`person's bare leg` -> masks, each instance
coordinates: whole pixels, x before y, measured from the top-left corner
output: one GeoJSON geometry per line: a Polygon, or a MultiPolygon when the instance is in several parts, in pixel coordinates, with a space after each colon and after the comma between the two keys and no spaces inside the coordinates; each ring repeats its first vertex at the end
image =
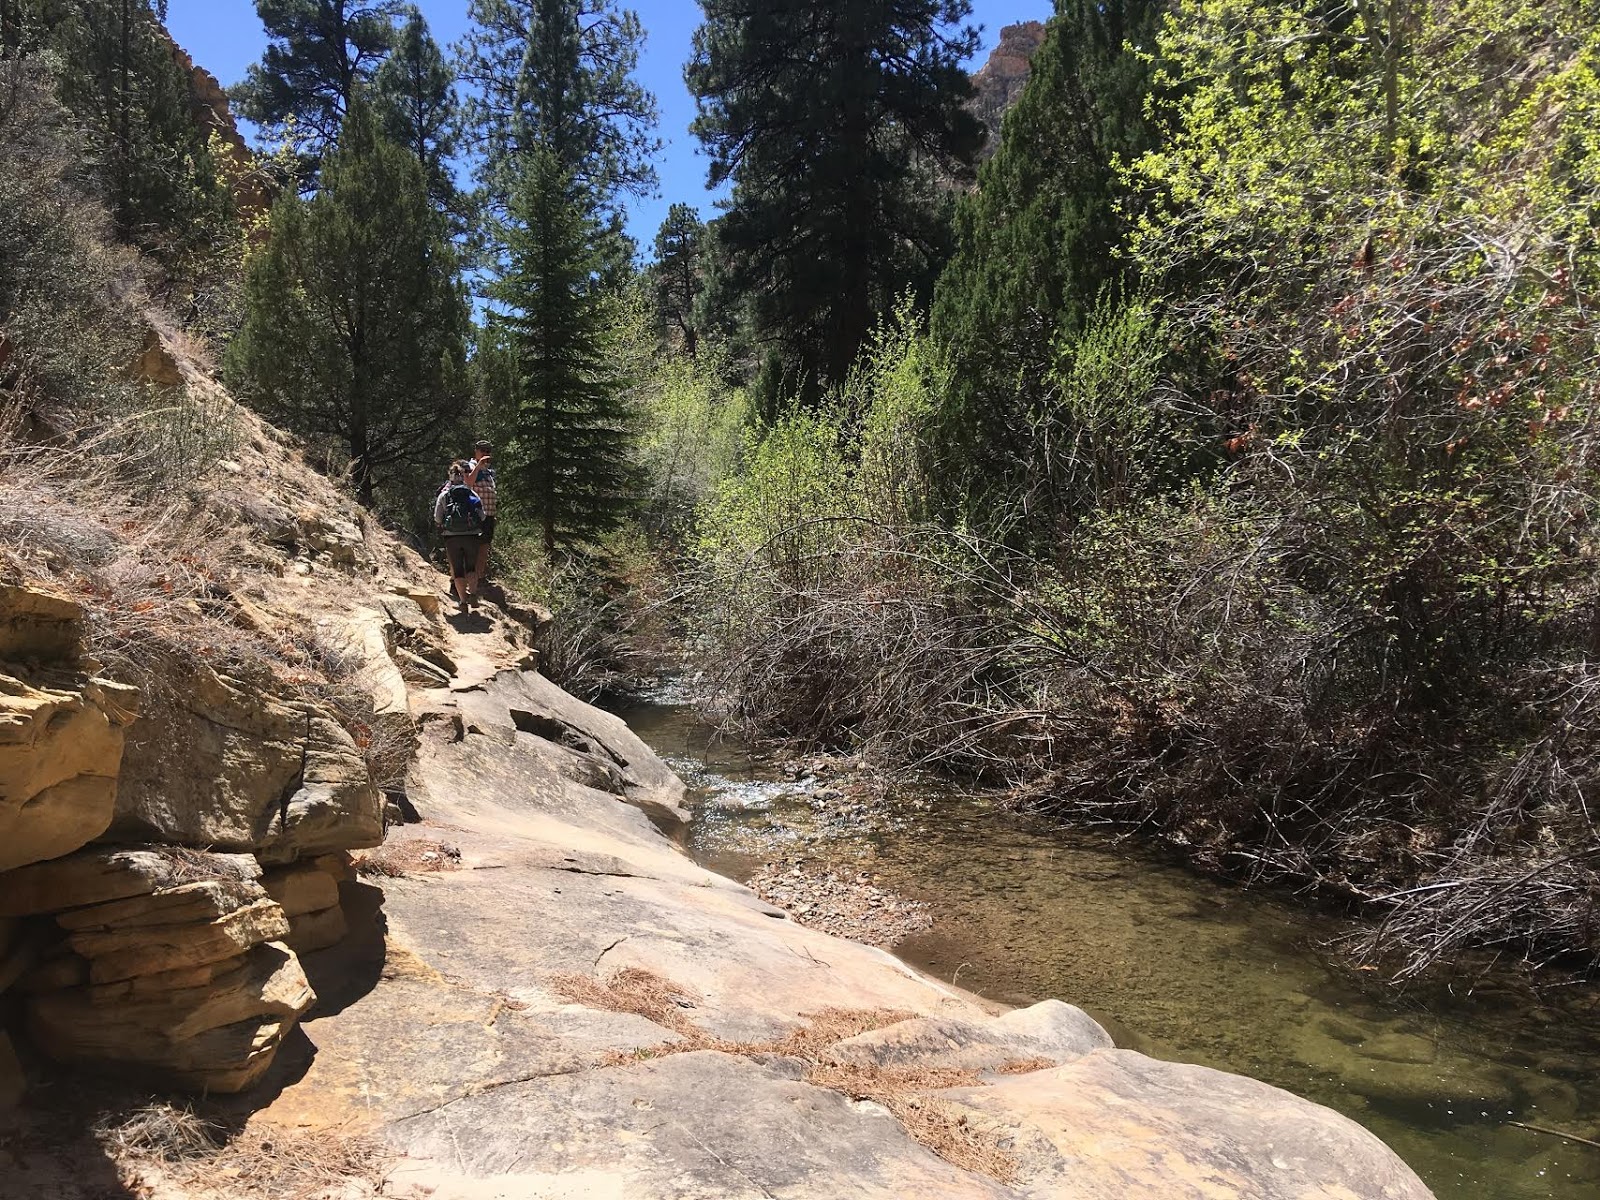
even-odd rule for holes
{"type": "Polygon", "coordinates": [[[490,544],[486,542],[479,545],[477,553],[475,576],[479,584],[486,580],[490,554],[490,544]]]}

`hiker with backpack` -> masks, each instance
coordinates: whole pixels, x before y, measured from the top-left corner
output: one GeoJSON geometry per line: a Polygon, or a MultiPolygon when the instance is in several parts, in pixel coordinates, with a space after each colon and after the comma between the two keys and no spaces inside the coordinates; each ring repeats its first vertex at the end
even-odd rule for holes
{"type": "Polygon", "coordinates": [[[476,575],[480,585],[488,579],[489,560],[497,513],[497,492],[495,471],[492,462],[493,446],[486,439],[475,442],[474,452],[464,479],[483,502],[484,516],[476,564],[476,575]]]}
{"type": "Polygon", "coordinates": [[[484,521],[484,504],[466,482],[466,475],[471,465],[459,459],[450,465],[448,480],[436,499],[434,511],[435,523],[442,535],[460,612],[465,613],[476,600],[478,556],[484,521]]]}

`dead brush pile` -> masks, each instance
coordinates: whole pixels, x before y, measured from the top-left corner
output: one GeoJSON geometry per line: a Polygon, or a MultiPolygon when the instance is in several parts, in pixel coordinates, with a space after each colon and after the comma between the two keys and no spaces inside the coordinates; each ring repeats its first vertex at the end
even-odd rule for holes
{"type": "Polygon", "coordinates": [[[223,1124],[200,1116],[192,1108],[155,1101],[125,1116],[104,1118],[95,1126],[95,1137],[117,1167],[126,1187],[142,1188],[154,1183],[180,1188],[195,1198],[228,1197],[232,1200],[318,1200],[331,1194],[350,1196],[352,1186],[366,1188],[361,1194],[377,1195],[393,1155],[371,1139],[335,1130],[295,1130],[247,1125],[243,1131],[231,1134],[223,1124]]]}
{"type": "Polygon", "coordinates": [[[961,1169],[983,1173],[1004,1183],[1016,1178],[1019,1164],[1002,1143],[1001,1134],[974,1123],[968,1114],[930,1093],[982,1083],[975,1071],[940,1068],[891,1068],[829,1061],[827,1050],[845,1039],[911,1019],[916,1014],[903,1010],[826,1008],[802,1015],[803,1024],[779,1038],[754,1042],[734,1042],[711,1035],[696,1025],[688,1015],[702,998],[649,970],[623,967],[603,980],[575,973],[558,976],[551,983],[560,996],[589,1007],[641,1016],[678,1036],[675,1041],[629,1053],[614,1052],[607,1065],[620,1065],[666,1055],[706,1050],[755,1059],[798,1059],[805,1064],[805,1081],[854,1099],[879,1104],[896,1117],[915,1140],[961,1169]]]}

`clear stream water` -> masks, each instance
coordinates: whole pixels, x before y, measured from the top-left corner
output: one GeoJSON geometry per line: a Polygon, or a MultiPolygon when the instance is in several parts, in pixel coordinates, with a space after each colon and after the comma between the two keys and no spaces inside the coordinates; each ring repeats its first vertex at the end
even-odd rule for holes
{"type": "Polygon", "coordinates": [[[659,700],[615,709],[687,779],[696,813],[688,849],[705,866],[743,880],[773,858],[812,853],[821,861],[852,854],[881,886],[929,904],[934,924],[893,949],[923,970],[990,998],[1018,1004],[1055,996],[1088,1009],[1125,1048],[1251,1075],[1337,1109],[1371,1129],[1406,1159],[1442,1200],[1600,1200],[1600,1150],[1506,1124],[1513,1119],[1600,1140],[1600,988],[1568,988],[1537,995],[1510,981],[1396,997],[1367,987],[1323,948],[1342,925],[1259,892],[1234,890],[1130,847],[1018,817],[940,786],[908,781],[894,790],[887,813],[850,833],[848,821],[820,823],[800,787],[737,744],[714,738],[686,704],[659,700]]]}

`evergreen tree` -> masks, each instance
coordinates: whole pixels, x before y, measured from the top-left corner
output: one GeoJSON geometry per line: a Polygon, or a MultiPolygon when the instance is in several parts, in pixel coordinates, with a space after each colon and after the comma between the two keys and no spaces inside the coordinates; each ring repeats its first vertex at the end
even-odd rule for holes
{"type": "Polygon", "coordinates": [[[105,193],[121,238],[153,248],[172,249],[192,238],[227,209],[227,196],[218,182],[203,134],[192,116],[189,81],[175,59],[174,48],[161,23],[165,5],[147,0],[78,0],[74,3],[37,5],[32,15],[19,8],[12,20],[20,33],[30,15],[60,56],[61,97],[85,127],[105,185],[105,193]]]}
{"type": "Polygon", "coordinates": [[[274,421],[346,450],[357,495],[370,506],[384,468],[419,462],[440,453],[438,437],[459,411],[468,312],[442,218],[429,202],[421,168],[412,153],[381,136],[373,112],[358,98],[347,117],[337,147],[325,159],[320,190],[309,201],[287,194],[273,209],[269,242],[251,259],[246,280],[246,319],[228,354],[227,370],[240,395],[274,421]]]}
{"type": "Polygon", "coordinates": [[[454,129],[459,110],[454,93],[454,77],[420,10],[410,5],[395,41],[393,51],[374,76],[373,91],[387,137],[411,150],[422,166],[431,198],[444,212],[458,211],[461,199],[448,164],[455,154],[454,129]]]}
{"type": "Polygon", "coordinates": [[[1029,416],[1051,387],[1050,376],[1062,341],[1080,328],[1105,287],[1117,285],[1122,267],[1115,253],[1126,228],[1113,158],[1133,158],[1153,144],[1154,133],[1143,113],[1154,69],[1136,50],[1152,47],[1166,0],[1060,0],[1019,100],[1004,119],[999,147],[980,172],[978,188],[958,204],[955,254],[937,284],[931,332],[947,354],[950,381],[943,416],[945,441],[962,469],[952,476],[952,485],[966,488],[975,511],[986,510],[995,494],[1016,494],[1035,454],[1029,416]]]}
{"type": "Polygon", "coordinates": [[[479,174],[492,202],[503,208],[513,191],[526,185],[527,171],[517,159],[530,154],[550,154],[606,215],[608,229],[621,199],[650,193],[657,179],[649,158],[660,145],[653,132],[657,119],[655,99],[632,78],[644,34],[636,13],[617,10],[613,0],[471,0],[468,13],[474,25],[457,49],[460,77],[469,90],[465,124],[480,159],[479,174]]]}
{"type": "Polygon", "coordinates": [[[492,354],[512,368],[486,374],[505,381],[506,394],[487,398],[509,434],[503,463],[508,507],[538,521],[547,554],[593,538],[619,525],[641,491],[631,456],[634,433],[619,372],[609,353],[610,312],[620,285],[632,276],[632,246],[622,229],[621,200],[653,187],[654,99],[631,78],[642,34],[636,15],[615,10],[612,0],[472,0],[474,27],[459,49],[462,79],[472,90],[467,122],[479,154],[479,175],[492,206],[499,213],[496,280],[489,290],[492,354]]]}
{"type": "Polygon", "coordinates": [[[519,175],[507,200],[508,218],[503,229],[503,267],[488,293],[498,306],[489,320],[500,355],[508,364],[510,442],[503,458],[508,506],[538,522],[546,554],[577,545],[617,528],[637,505],[644,484],[632,455],[637,432],[610,342],[614,296],[601,282],[603,229],[595,216],[591,192],[549,152],[532,148],[517,157],[519,175]]]}
{"type": "Polygon", "coordinates": [[[370,81],[389,52],[395,36],[394,20],[400,10],[399,0],[255,0],[269,43],[260,63],[250,66],[246,80],[231,91],[242,115],[278,138],[287,136],[292,122],[295,140],[302,148],[302,166],[308,179],[316,174],[321,160],[336,139],[359,88],[370,81]]]}
{"type": "Polygon", "coordinates": [[[696,358],[700,334],[697,309],[702,288],[701,250],[706,230],[693,206],[676,202],[671,207],[657,234],[654,245],[655,260],[651,269],[657,312],[666,330],[676,330],[686,354],[691,358],[696,358]]]}
{"type": "Polygon", "coordinates": [[[693,128],[711,156],[710,183],[733,182],[733,197],[716,235],[727,255],[725,283],[748,300],[755,338],[778,351],[808,385],[842,381],[869,332],[907,287],[928,289],[948,253],[947,181],[968,173],[984,132],[966,106],[972,90],[961,63],[977,49],[977,32],[961,24],[971,12],[967,0],[872,0],[828,6],[797,0],[702,0],[705,17],[685,76],[700,108],[693,128]]]}

